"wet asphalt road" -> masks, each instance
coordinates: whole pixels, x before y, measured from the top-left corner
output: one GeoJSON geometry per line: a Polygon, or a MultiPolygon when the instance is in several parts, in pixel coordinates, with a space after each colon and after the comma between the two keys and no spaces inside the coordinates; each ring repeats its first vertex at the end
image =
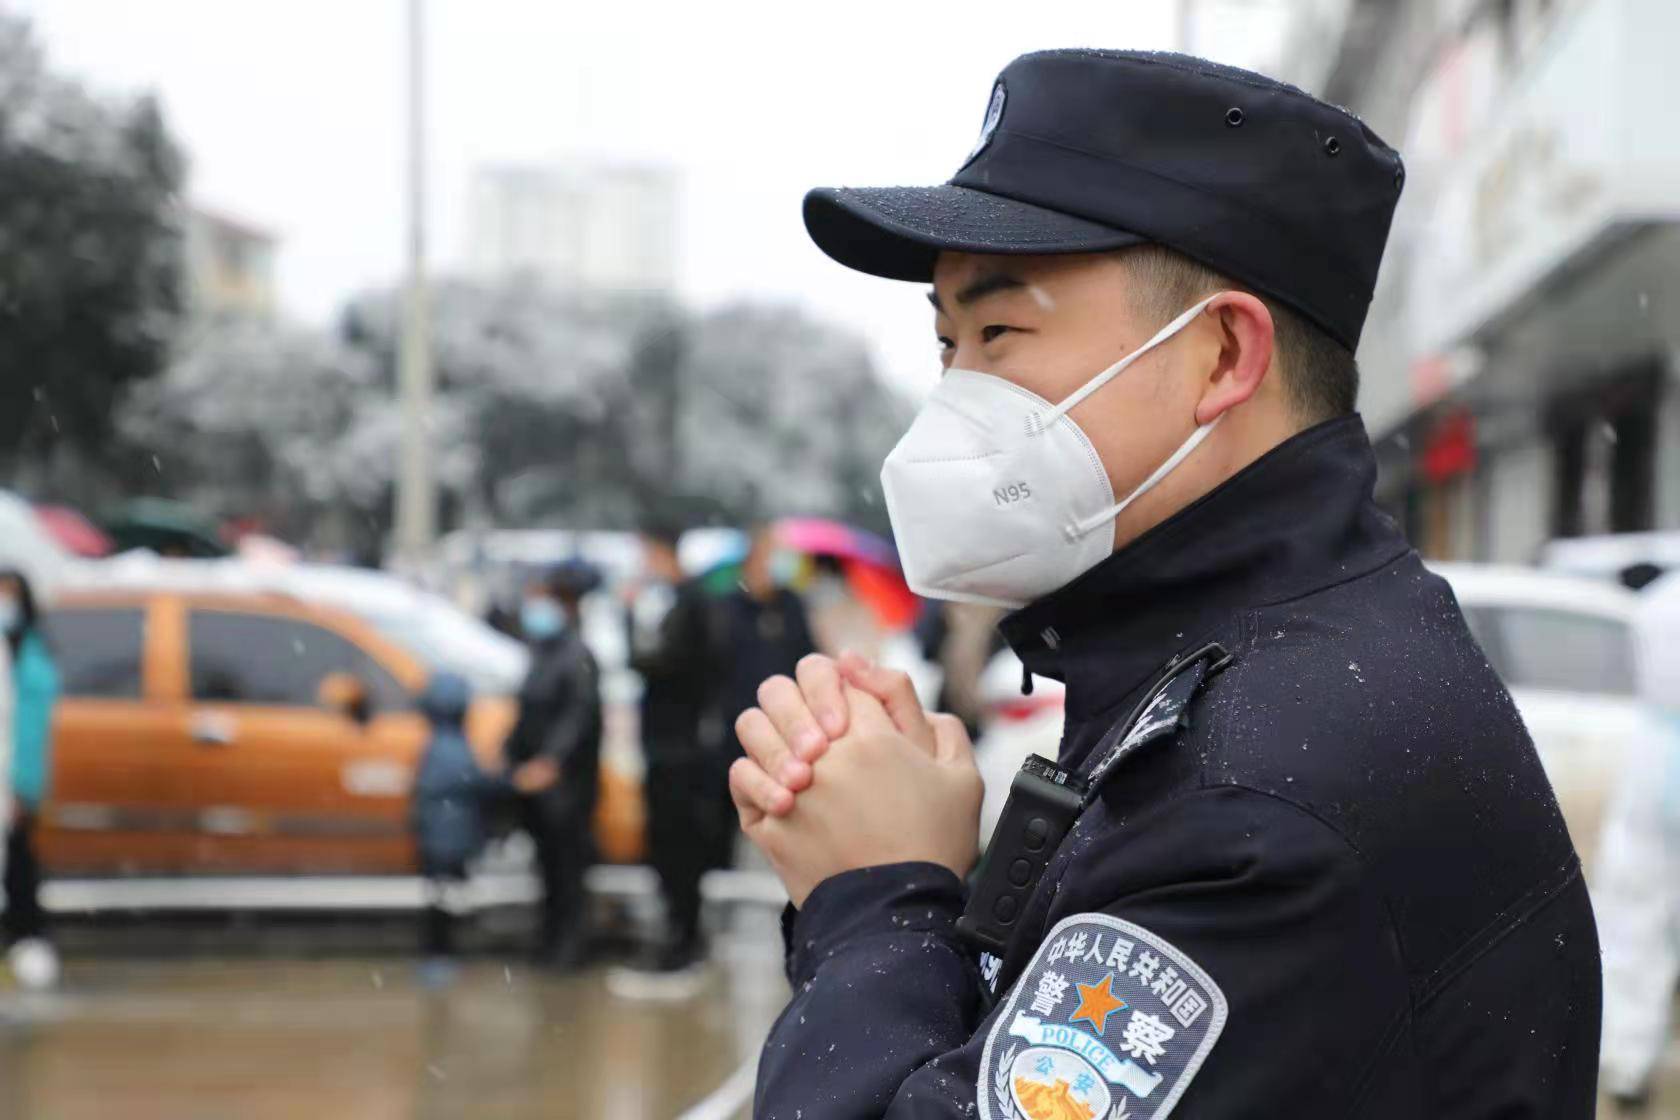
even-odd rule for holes
{"type": "MultiPolygon", "coordinates": [[[[0,1120],[198,1120],[330,1117],[407,1120],[454,1117],[726,1120],[748,1116],[749,1066],[771,1021],[786,1000],[775,914],[761,907],[742,907],[715,942],[713,964],[698,995],[672,1003],[626,1000],[609,991],[607,962],[573,976],[550,976],[520,963],[507,944],[475,945],[454,985],[436,992],[419,985],[404,923],[340,922],[325,928],[131,922],[65,930],[66,974],[59,991],[32,996],[0,984],[0,1120]]],[[[1680,1120],[1680,1045],[1673,1045],[1661,1073],[1658,1097],[1646,1120],[1680,1120]]]]}
{"type": "Polygon", "coordinates": [[[0,1118],[19,1120],[265,1118],[350,1117],[384,1120],[442,1117],[672,1119],[708,1100],[707,1120],[747,1115],[747,1106],[724,1109],[717,1092],[754,1056],[769,1024],[786,999],[774,915],[761,909],[733,917],[700,995],[677,1003],[622,1000],[608,992],[605,965],[560,978],[481,952],[468,961],[454,985],[440,992],[422,989],[407,955],[378,947],[361,955],[336,943],[318,956],[312,947],[282,958],[234,937],[231,956],[207,952],[221,938],[187,930],[193,952],[155,952],[158,929],[147,930],[139,954],[124,952],[125,930],[75,931],[60,990],[40,996],[0,988],[0,1118]]]}

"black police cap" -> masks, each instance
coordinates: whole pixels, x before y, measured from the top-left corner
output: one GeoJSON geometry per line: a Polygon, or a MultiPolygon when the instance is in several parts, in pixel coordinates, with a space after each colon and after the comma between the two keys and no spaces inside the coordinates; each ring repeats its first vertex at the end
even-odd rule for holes
{"type": "Polygon", "coordinates": [[[1266,76],[1179,54],[1128,51],[1060,50],[1023,55],[1003,70],[994,87],[977,148],[948,184],[933,187],[819,188],[806,195],[803,214],[809,234],[828,255],[854,269],[889,278],[928,282],[941,250],[991,254],[1053,254],[1102,251],[1151,241],[1170,248],[1297,310],[1351,349],[1358,343],[1404,173],[1400,157],[1352,114],[1266,76]]]}
{"type": "Polygon", "coordinates": [[[580,598],[598,589],[602,584],[602,574],[596,566],[579,557],[573,557],[558,562],[548,568],[544,574],[544,584],[552,594],[565,598],[580,598]]]}

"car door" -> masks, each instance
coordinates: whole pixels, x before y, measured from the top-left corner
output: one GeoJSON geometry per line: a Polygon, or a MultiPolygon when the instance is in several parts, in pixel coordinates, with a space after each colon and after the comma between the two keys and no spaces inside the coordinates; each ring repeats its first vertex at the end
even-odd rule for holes
{"type": "Polygon", "coordinates": [[[194,734],[208,757],[195,771],[201,810],[202,852],[206,868],[226,873],[360,873],[401,871],[409,866],[406,803],[413,766],[425,731],[406,690],[386,667],[354,641],[303,610],[261,610],[220,605],[193,605],[186,618],[187,682],[194,734]],[[322,683],[335,674],[350,674],[365,687],[370,709],[365,720],[322,706],[322,683]]]}
{"type": "Polygon", "coordinates": [[[1558,605],[1484,604],[1465,611],[1491,662],[1509,688],[1534,741],[1584,864],[1590,869],[1606,809],[1631,736],[1639,733],[1634,637],[1626,619],[1558,605]]]}
{"type": "Polygon", "coordinates": [[[56,875],[106,875],[177,872],[193,865],[198,813],[190,776],[192,748],[182,733],[182,699],[176,678],[169,671],[178,638],[165,605],[156,598],[86,598],[66,601],[43,616],[60,677],[61,693],[54,715],[52,739],[52,780],[42,814],[40,839],[44,866],[56,875]]]}

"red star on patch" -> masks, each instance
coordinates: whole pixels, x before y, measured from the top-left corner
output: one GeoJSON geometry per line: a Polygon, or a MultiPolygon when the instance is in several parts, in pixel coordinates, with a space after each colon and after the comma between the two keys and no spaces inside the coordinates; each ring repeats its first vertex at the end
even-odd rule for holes
{"type": "Polygon", "coordinates": [[[1094,1028],[1099,1036],[1103,1033],[1108,1016],[1129,1006],[1124,999],[1114,996],[1111,989],[1113,977],[1112,973],[1104,976],[1100,982],[1093,984],[1076,984],[1081,999],[1079,1006],[1070,1018],[1071,1023],[1085,1018],[1094,1028]]]}

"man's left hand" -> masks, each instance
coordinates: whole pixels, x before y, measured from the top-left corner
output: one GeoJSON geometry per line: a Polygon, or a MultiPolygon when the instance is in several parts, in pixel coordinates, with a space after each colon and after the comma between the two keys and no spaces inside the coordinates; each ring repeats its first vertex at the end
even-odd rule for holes
{"type": "Polygon", "coordinates": [[[560,767],[556,761],[547,757],[538,757],[523,764],[514,770],[510,780],[516,792],[526,795],[531,795],[543,792],[556,784],[560,776],[560,767]]]}
{"type": "MultiPolygon", "coordinates": [[[[847,733],[833,741],[812,769],[811,782],[784,816],[755,811],[753,794],[768,778],[751,756],[737,761],[730,775],[745,833],[764,851],[798,907],[819,882],[844,871],[907,861],[933,861],[964,877],[977,859],[979,812],[983,789],[966,731],[956,717],[924,714],[912,693],[900,697],[890,681],[898,675],[881,674],[880,698],[848,682],[843,692],[848,710],[847,733]]],[[[747,713],[737,727],[752,757],[765,757],[792,751],[770,719],[747,713]]],[[[864,686],[873,683],[867,672],[846,675],[864,686]]]]}

